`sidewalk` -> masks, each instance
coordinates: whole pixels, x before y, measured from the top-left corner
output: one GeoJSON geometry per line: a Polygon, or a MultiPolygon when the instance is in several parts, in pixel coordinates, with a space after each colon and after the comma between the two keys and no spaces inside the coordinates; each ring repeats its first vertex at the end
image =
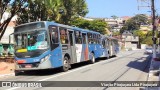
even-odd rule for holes
{"type": "Polygon", "coordinates": [[[0,62],[0,78],[3,78],[5,76],[14,75],[14,71],[15,67],[14,63],[2,62],[0,62]]]}
{"type": "MultiPolygon", "coordinates": [[[[150,67],[148,75],[147,81],[159,81],[160,79],[160,73],[159,75],[160,71],[160,61],[157,61],[152,58],[151,61],[150,67]]],[[[149,87],[144,90],[160,90],[160,87],[149,87]]],[[[156,55],[158,59],[156,60],[160,60],[160,54],[158,54],[156,55]]]]}

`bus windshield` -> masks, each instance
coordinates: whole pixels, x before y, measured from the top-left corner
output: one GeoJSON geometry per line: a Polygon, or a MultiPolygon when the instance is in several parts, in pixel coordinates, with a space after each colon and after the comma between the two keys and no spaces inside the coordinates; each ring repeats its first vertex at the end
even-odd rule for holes
{"type": "Polygon", "coordinates": [[[35,30],[33,31],[25,32],[14,34],[16,44],[15,45],[15,55],[20,58],[29,57],[37,57],[47,50],[49,47],[47,39],[47,32],[44,30],[35,30]]]}

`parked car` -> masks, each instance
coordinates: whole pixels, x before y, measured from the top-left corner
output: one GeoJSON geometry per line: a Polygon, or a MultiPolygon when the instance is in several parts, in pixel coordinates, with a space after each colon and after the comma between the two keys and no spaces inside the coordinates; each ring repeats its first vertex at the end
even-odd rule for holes
{"type": "Polygon", "coordinates": [[[149,48],[151,47],[147,48],[146,47],[145,52],[146,54],[150,54],[154,52],[153,51],[152,49],[154,48],[149,48]]]}

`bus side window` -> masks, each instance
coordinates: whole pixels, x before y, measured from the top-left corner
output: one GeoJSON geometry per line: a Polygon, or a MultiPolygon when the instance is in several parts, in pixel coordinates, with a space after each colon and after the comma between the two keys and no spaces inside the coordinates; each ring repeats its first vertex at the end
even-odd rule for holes
{"type": "Polygon", "coordinates": [[[96,34],[93,34],[93,38],[92,39],[94,44],[96,44],[96,34]]]}
{"type": "Polygon", "coordinates": [[[22,34],[22,41],[23,39],[22,44],[22,48],[28,47],[27,46],[27,34],[22,34]]]}
{"type": "Polygon", "coordinates": [[[86,37],[84,33],[82,35],[83,44],[84,44],[88,43],[86,41],[86,37]]]}
{"type": "Polygon", "coordinates": [[[88,40],[88,44],[90,44],[90,37],[88,32],[87,34],[88,40]]]}
{"type": "Polygon", "coordinates": [[[49,33],[51,45],[51,48],[52,50],[59,46],[58,42],[59,44],[58,33],[58,28],[55,26],[51,25],[47,28],[49,29],[49,33]]]}
{"type": "Polygon", "coordinates": [[[63,28],[60,28],[60,36],[61,44],[68,44],[68,38],[67,35],[68,37],[67,29],[63,28]]]}
{"type": "Polygon", "coordinates": [[[109,46],[108,40],[109,41],[110,40],[106,39],[105,42],[107,49],[109,46]]]}
{"type": "Polygon", "coordinates": [[[97,33],[96,35],[96,41],[98,45],[99,43],[99,38],[97,33]]]}
{"type": "Polygon", "coordinates": [[[52,45],[53,44],[58,43],[58,31],[57,27],[50,25],[49,28],[49,33],[52,45]]]}
{"type": "Polygon", "coordinates": [[[102,43],[104,49],[106,45],[105,43],[105,39],[104,40],[103,38],[102,43]]]}
{"type": "Polygon", "coordinates": [[[112,39],[110,41],[112,47],[113,44],[112,39]]]}
{"type": "Polygon", "coordinates": [[[101,44],[101,37],[99,33],[98,35],[98,39],[97,37],[98,41],[98,44],[101,44]]]}
{"type": "Polygon", "coordinates": [[[76,44],[82,44],[82,35],[80,31],[75,31],[75,36],[76,44]]]}
{"type": "Polygon", "coordinates": [[[88,42],[89,44],[93,43],[92,38],[93,37],[91,33],[86,34],[88,35],[88,42]]]}

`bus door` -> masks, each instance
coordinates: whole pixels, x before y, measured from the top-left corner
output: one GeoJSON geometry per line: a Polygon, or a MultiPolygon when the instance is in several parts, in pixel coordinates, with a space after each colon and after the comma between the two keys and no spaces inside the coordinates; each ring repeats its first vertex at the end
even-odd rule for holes
{"type": "Polygon", "coordinates": [[[112,51],[112,57],[115,53],[115,49],[113,40],[111,40],[112,49],[111,47],[112,51]]]}
{"type": "Polygon", "coordinates": [[[112,41],[110,38],[108,44],[109,42],[109,51],[111,57],[113,54],[112,41]]]}
{"type": "Polygon", "coordinates": [[[76,56],[76,52],[75,41],[74,32],[69,30],[68,29],[69,33],[69,38],[70,44],[71,58],[72,62],[70,63],[76,63],[77,61],[76,56]]]}
{"type": "Polygon", "coordinates": [[[49,28],[50,43],[51,51],[51,58],[50,56],[52,67],[58,67],[62,66],[62,61],[61,63],[62,57],[62,52],[59,42],[59,32],[58,34],[59,30],[58,32],[58,27],[57,27],[53,25],[49,25],[48,29],[49,28]]]}
{"type": "Polygon", "coordinates": [[[102,39],[102,51],[103,55],[102,53],[101,57],[107,57],[108,53],[107,55],[108,51],[108,50],[106,46],[106,40],[104,39],[102,39]]]}
{"type": "Polygon", "coordinates": [[[76,31],[74,32],[75,36],[75,42],[76,52],[77,62],[85,61],[84,60],[82,50],[82,35],[81,31],[76,31]]]}
{"type": "Polygon", "coordinates": [[[113,55],[116,55],[116,49],[115,40],[112,41],[113,51],[113,55]]]}
{"type": "Polygon", "coordinates": [[[84,60],[89,60],[89,54],[88,43],[87,39],[88,41],[87,36],[87,34],[86,33],[82,33],[82,46],[83,52],[82,50],[83,55],[82,55],[84,60]]]}

